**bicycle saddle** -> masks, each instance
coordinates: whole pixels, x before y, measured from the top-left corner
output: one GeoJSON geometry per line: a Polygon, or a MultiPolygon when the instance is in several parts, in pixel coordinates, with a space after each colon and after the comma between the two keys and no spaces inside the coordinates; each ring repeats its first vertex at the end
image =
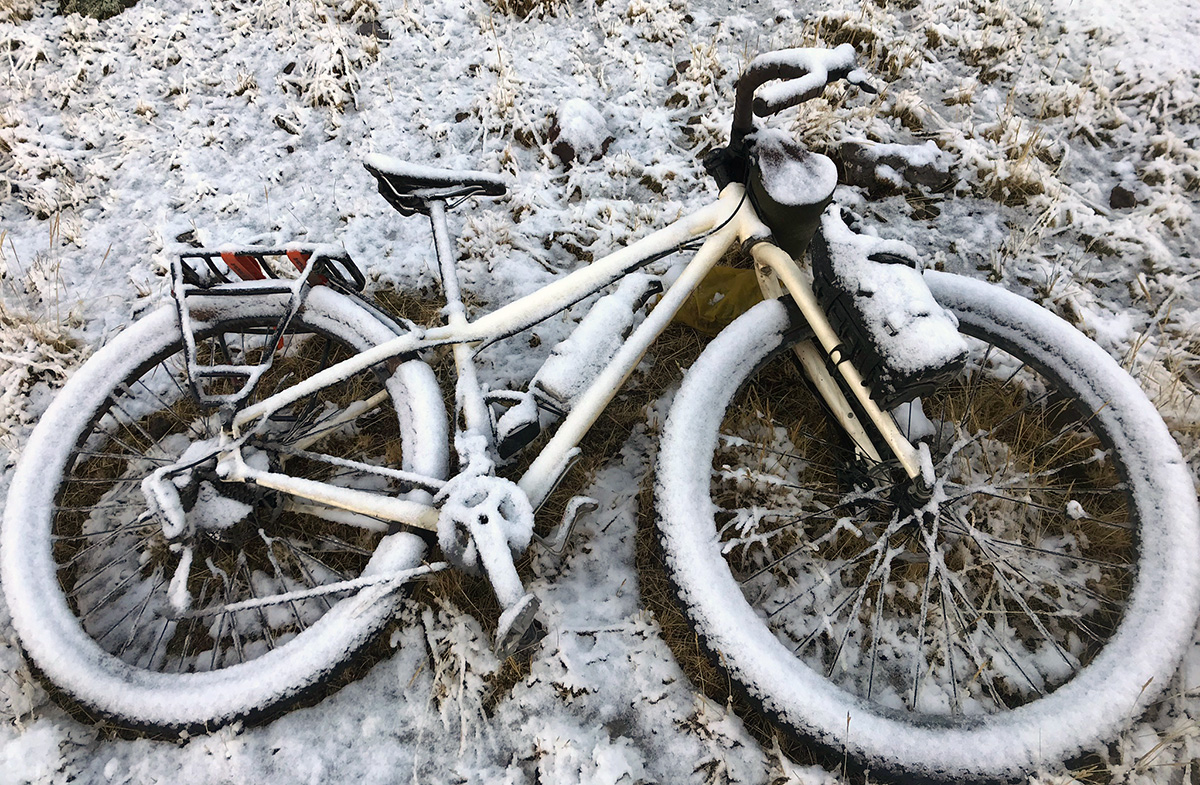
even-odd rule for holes
{"type": "Polygon", "coordinates": [[[364,167],[377,178],[379,193],[403,215],[428,214],[428,206],[430,202],[477,195],[492,197],[504,196],[507,189],[505,178],[500,175],[482,172],[449,170],[425,166],[378,154],[370,154],[364,160],[364,167]]]}

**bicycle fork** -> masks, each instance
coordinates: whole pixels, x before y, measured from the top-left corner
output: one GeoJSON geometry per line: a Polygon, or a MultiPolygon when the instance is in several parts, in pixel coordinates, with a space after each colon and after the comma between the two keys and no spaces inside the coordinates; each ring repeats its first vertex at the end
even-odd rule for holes
{"type": "Polygon", "coordinates": [[[748,203],[739,213],[739,238],[750,245],[749,249],[764,297],[775,298],[789,294],[814,334],[815,341],[804,341],[794,347],[798,361],[844,430],[867,459],[882,463],[884,458],[837,381],[828,370],[825,357],[832,358],[861,412],[866,415],[907,476],[920,487],[928,485],[930,480],[923,471],[922,451],[913,445],[900,430],[894,419],[871,398],[869,388],[859,371],[849,362],[841,361],[842,345],[813,290],[811,276],[801,269],[787,253],[769,240],[770,231],[759,219],[748,203]]]}

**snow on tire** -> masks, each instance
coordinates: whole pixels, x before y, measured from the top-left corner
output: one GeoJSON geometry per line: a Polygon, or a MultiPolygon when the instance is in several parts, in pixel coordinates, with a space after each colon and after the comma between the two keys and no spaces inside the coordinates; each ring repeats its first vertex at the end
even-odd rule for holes
{"type": "MultiPolygon", "coordinates": [[[[164,306],[126,329],[85,363],[65,385],[33,431],[11,483],[0,542],[5,597],[24,650],[42,673],[78,703],[129,726],[167,730],[220,724],[266,711],[321,681],[365,644],[392,614],[401,592],[383,582],[360,590],[272,603],[236,612],[219,610],[232,603],[306,590],[357,577],[398,572],[421,564],[425,543],[413,535],[332,523],[247,485],[222,483],[210,465],[197,465],[181,492],[193,534],[170,542],[142,493],[140,480],[158,466],[174,463],[191,446],[219,432],[219,413],[198,407],[188,394],[176,310],[164,306]]],[[[446,468],[445,413],[429,366],[412,360],[389,373],[370,368],[334,388],[308,396],[280,413],[245,451],[248,461],[287,466],[289,474],[382,490],[379,474],[332,468],[288,451],[294,445],[336,456],[397,463],[410,470],[443,478],[446,468]],[[334,422],[333,417],[385,388],[392,402],[334,422]]],[[[344,356],[395,337],[390,329],[349,298],[318,286],[279,342],[275,362],[256,388],[259,398],[344,356]]],[[[286,307],[287,295],[190,297],[200,363],[254,362],[286,307]]]]}
{"type": "Polygon", "coordinates": [[[701,639],[737,683],[784,729],[859,760],[865,766],[944,780],[1015,778],[1095,748],[1131,722],[1168,683],[1192,635],[1200,605],[1200,526],[1193,483],[1167,428],[1135,382],[1105,353],[1070,325],[1018,296],[970,279],[930,272],[925,277],[938,302],[955,313],[972,348],[963,376],[923,400],[893,411],[899,424],[930,450],[936,478],[932,500],[914,497],[893,465],[872,465],[860,458],[814,399],[785,346],[793,317],[781,301],[762,302],[719,335],[686,375],[665,426],[656,479],[657,511],[665,561],[682,607],[701,639]]]}

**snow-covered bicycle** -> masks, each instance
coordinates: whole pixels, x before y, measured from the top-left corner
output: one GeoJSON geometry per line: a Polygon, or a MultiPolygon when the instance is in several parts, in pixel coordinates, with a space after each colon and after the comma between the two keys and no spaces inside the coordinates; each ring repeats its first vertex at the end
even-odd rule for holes
{"type": "Polygon", "coordinates": [[[1020,297],[981,282],[923,270],[908,246],[853,231],[830,202],[837,176],[832,161],[752,122],[815,96],[838,78],[869,89],[850,48],[790,50],[757,57],[739,81],[730,144],[706,161],[721,188],[718,201],[527,296],[470,320],[462,301],[446,220],[447,206],[469,196],[501,196],[505,182],[495,175],[432,169],[372,155],[365,164],[399,212],[430,217],[445,298],[444,325],[425,328],[356,296],[365,280],[340,249],[318,246],[184,251],[174,266],[173,304],[143,318],[95,354],[66,385],[35,428],[11,483],[1,539],[4,592],[23,646],[36,667],[74,701],[127,725],[167,730],[207,727],[267,712],[327,678],[392,618],[406,586],[448,566],[485,572],[502,608],[495,646],[506,655],[534,630],[538,600],[525,590],[512,559],[530,547],[561,548],[588,499],[575,497],[554,534],[534,536],[534,515],[578,452],[577,445],[656,339],[727,251],[740,244],[765,298],[719,333],[684,377],[662,434],[655,483],[657,522],[667,570],[683,612],[712,656],[779,727],[853,756],[865,765],[945,779],[1012,777],[1077,754],[1111,737],[1165,687],[1191,638],[1200,605],[1200,525],[1192,479],[1167,429],[1136,383],[1104,352],[1066,323],[1020,297]],[[473,354],[609,288],[523,390],[488,390],[477,381],[473,354]],[[453,355],[453,418],[429,360],[441,348],[453,355]],[[556,419],[557,429],[513,480],[503,471],[556,419]],[[650,275],[647,266],[687,247],[693,258],[650,275]]]}

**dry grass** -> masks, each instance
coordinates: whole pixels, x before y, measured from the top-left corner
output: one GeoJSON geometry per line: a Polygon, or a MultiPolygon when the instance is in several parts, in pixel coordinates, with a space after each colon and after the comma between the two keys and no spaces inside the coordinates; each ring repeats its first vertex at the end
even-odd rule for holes
{"type": "Polygon", "coordinates": [[[33,18],[41,4],[35,0],[0,0],[0,22],[18,23],[33,18]]]}
{"type": "Polygon", "coordinates": [[[568,8],[567,0],[486,0],[488,5],[496,12],[522,19],[536,18],[541,19],[555,16],[568,8]]]}
{"type": "Polygon", "coordinates": [[[64,15],[75,13],[101,20],[107,19],[118,14],[136,4],[137,0],[60,0],[59,7],[59,14],[64,15]]]}

